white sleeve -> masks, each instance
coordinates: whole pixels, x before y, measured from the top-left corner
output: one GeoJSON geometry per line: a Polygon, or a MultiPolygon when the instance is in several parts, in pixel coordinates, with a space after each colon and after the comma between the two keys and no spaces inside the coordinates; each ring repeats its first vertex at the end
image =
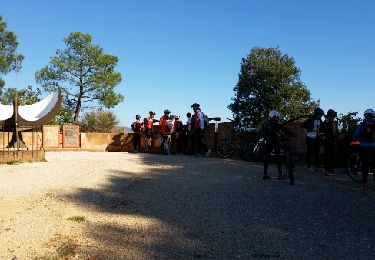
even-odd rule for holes
{"type": "Polygon", "coordinates": [[[200,127],[203,131],[204,127],[204,118],[203,113],[199,112],[201,113],[198,113],[198,115],[200,127]]]}

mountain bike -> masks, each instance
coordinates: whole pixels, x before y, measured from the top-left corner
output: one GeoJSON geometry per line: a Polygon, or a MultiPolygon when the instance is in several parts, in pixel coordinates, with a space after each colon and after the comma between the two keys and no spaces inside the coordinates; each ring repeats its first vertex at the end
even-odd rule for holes
{"type": "MultiPolygon", "coordinates": [[[[235,138],[235,134],[238,130],[238,126],[236,124],[232,131],[230,139],[221,139],[217,144],[216,148],[218,155],[222,158],[227,158],[232,156],[236,153],[240,154],[241,158],[247,161],[260,161],[262,158],[262,151],[263,143],[264,139],[259,139],[257,143],[251,142],[244,143],[239,143],[235,138]]],[[[234,122],[234,120],[228,118],[228,120],[234,122]]]]}
{"type": "MultiPolygon", "coordinates": [[[[350,144],[351,152],[347,159],[347,172],[350,178],[354,181],[358,183],[362,182],[362,167],[359,150],[360,142],[358,141],[351,141],[350,144]]],[[[369,168],[369,174],[373,174],[373,169],[369,168]]]]}
{"type": "Polygon", "coordinates": [[[221,139],[217,146],[217,151],[220,157],[222,158],[226,158],[230,157],[234,155],[236,151],[238,151],[242,159],[246,160],[247,161],[260,161],[262,158],[262,151],[263,143],[264,139],[260,139],[255,145],[253,142],[249,142],[243,145],[232,139],[221,139]]]}

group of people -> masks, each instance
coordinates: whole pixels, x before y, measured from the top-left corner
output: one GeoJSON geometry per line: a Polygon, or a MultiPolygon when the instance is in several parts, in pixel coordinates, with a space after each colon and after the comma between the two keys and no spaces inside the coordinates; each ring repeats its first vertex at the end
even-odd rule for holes
{"type": "Polygon", "coordinates": [[[139,151],[141,146],[141,137],[144,132],[147,139],[146,152],[151,152],[153,147],[154,139],[154,124],[157,123],[160,127],[160,152],[163,154],[171,154],[172,142],[175,142],[176,151],[173,151],[177,154],[182,154],[183,152],[187,152],[187,148],[191,146],[192,150],[190,153],[196,155],[200,155],[207,152],[207,149],[202,141],[204,133],[204,130],[207,124],[207,118],[202,111],[198,102],[191,105],[194,114],[189,112],[186,114],[187,120],[185,124],[180,120],[180,115],[171,115],[171,111],[165,108],[163,115],[159,120],[155,119],[156,112],[150,111],[148,117],[142,121],[140,115],[136,115],[136,120],[132,123],[131,127],[134,133],[133,142],[133,147],[135,152],[139,151]]]}
{"type": "MultiPolygon", "coordinates": [[[[306,164],[307,168],[315,167],[315,171],[321,171],[320,164],[320,155],[321,145],[324,149],[324,170],[326,176],[330,176],[335,175],[334,168],[335,157],[334,148],[339,133],[337,120],[334,119],[337,117],[337,112],[330,108],[326,113],[320,108],[316,108],[312,116],[309,116],[307,120],[301,124],[301,127],[306,129],[306,145],[307,149],[306,156],[306,164]],[[323,115],[325,118],[324,122],[322,119],[323,115]]],[[[365,187],[367,186],[367,179],[370,166],[375,170],[375,111],[372,109],[367,109],[364,113],[364,119],[357,127],[352,137],[355,140],[360,141],[360,157],[362,168],[362,182],[365,187]]],[[[276,111],[270,111],[268,120],[263,124],[262,131],[266,142],[265,146],[264,167],[263,179],[270,179],[268,172],[268,166],[272,151],[276,157],[278,173],[278,179],[286,178],[282,172],[282,158],[280,153],[281,147],[280,132],[284,132],[286,135],[293,136],[294,134],[288,130],[285,126],[279,123],[279,113],[276,111]]]]}

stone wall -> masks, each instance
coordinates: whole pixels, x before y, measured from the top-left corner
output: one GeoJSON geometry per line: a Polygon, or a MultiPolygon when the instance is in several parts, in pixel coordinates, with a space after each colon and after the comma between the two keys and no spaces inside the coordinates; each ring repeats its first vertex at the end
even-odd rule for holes
{"type": "MultiPolygon", "coordinates": [[[[80,140],[81,148],[62,148],[62,138],[61,133],[59,139],[59,148],[44,149],[47,150],[74,150],[105,151],[115,152],[116,151],[127,151],[129,152],[133,150],[133,133],[128,133],[80,133],[80,140]]],[[[233,133],[233,124],[229,122],[218,123],[218,131],[215,135],[215,124],[213,123],[209,124],[205,130],[205,135],[203,141],[209,149],[214,150],[216,144],[222,139],[229,139],[234,138],[237,144],[242,145],[248,142],[255,142],[260,138],[260,133],[257,132],[250,134],[233,133]]],[[[297,156],[297,160],[304,160],[306,148],[305,141],[306,131],[299,127],[299,122],[288,123],[287,128],[296,134],[291,140],[292,146],[297,156]]],[[[42,133],[23,132],[21,137],[30,151],[34,146],[34,150],[40,150],[42,147],[42,133]]],[[[12,137],[12,133],[0,132],[0,150],[7,150],[6,146],[12,137]]],[[[160,152],[160,139],[159,126],[154,126],[154,143],[153,152],[160,152]]],[[[148,139],[142,134],[141,145],[141,151],[144,151],[148,139]]],[[[188,141],[188,153],[191,149],[191,145],[188,141]]],[[[236,156],[239,156],[238,151],[237,152],[236,156]]],[[[176,148],[173,146],[172,150],[176,148]]]]}

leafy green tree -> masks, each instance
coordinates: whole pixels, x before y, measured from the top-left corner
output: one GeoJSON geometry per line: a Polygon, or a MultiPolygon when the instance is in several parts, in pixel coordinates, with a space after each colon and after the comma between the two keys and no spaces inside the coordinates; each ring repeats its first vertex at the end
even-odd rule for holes
{"type": "Polygon", "coordinates": [[[105,54],[102,48],[92,43],[92,37],[88,34],[78,32],[74,32],[64,39],[66,46],[64,50],[57,50],[56,56],[50,58],[50,64],[36,72],[35,78],[37,83],[41,85],[48,93],[55,90],[60,87],[65,95],[65,101],[70,101],[64,104],[64,109],[72,111],[74,123],[78,124],[79,115],[82,110],[91,109],[99,109],[103,107],[111,108],[124,100],[123,95],[115,93],[114,89],[121,81],[121,74],[114,70],[118,62],[118,58],[109,54],[105,54]]]}
{"type": "Polygon", "coordinates": [[[0,16],[0,87],[3,87],[5,84],[4,80],[1,77],[1,75],[4,75],[11,71],[16,70],[21,68],[21,64],[24,56],[20,54],[16,54],[16,50],[18,46],[17,38],[14,32],[8,31],[6,30],[7,24],[3,20],[2,16],[0,16]]]}
{"type": "Polygon", "coordinates": [[[269,111],[274,110],[278,111],[287,119],[297,116],[311,113],[318,105],[319,101],[312,101],[310,92],[305,85],[300,79],[300,70],[296,67],[294,59],[286,54],[281,53],[280,48],[269,48],[253,47],[251,53],[247,57],[242,59],[238,82],[234,88],[235,95],[232,99],[233,102],[228,107],[232,112],[235,119],[237,121],[245,127],[260,127],[263,121],[267,118],[269,111]]]}
{"type": "Polygon", "coordinates": [[[35,103],[41,100],[40,96],[41,96],[42,92],[38,87],[34,90],[32,86],[28,86],[28,87],[23,89],[9,88],[0,88],[0,103],[4,105],[10,104],[13,103],[14,98],[17,96],[19,101],[19,105],[30,105],[35,103]]]}
{"type": "Polygon", "coordinates": [[[362,119],[357,116],[358,114],[358,112],[349,112],[346,114],[340,114],[338,118],[339,124],[343,126],[342,127],[341,131],[345,133],[349,133],[350,134],[354,132],[358,124],[362,119]]]}
{"type": "Polygon", "coordinates": [[[82,133],[83,132],[96,132],[107,133],[115,131],[118,126],[119,121],[118,121],[117,117],[113,112],[109,111],[90,111],[84,115],[80,123],[82,133]]]}

